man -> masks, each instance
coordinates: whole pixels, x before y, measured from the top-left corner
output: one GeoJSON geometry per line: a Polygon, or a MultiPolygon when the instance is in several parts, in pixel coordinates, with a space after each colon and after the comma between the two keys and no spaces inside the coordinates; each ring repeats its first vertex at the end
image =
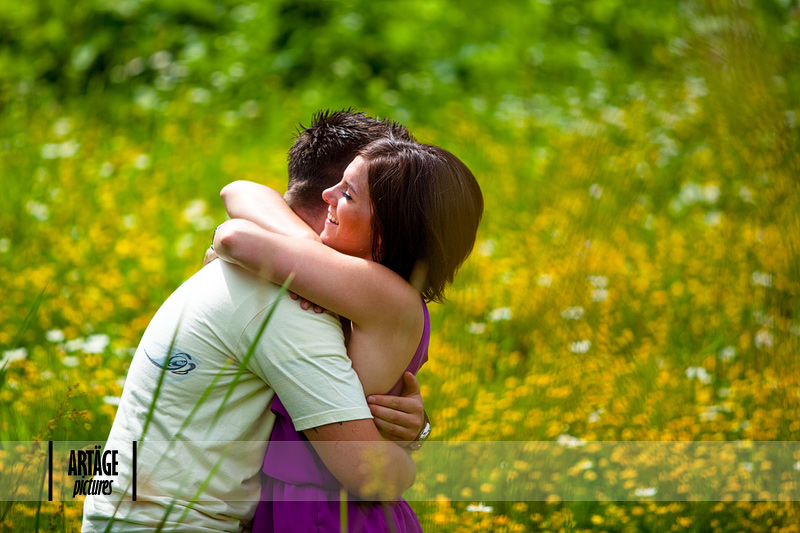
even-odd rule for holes
{"type": "MultiPolygon", "coordinates": [[[[192,531],[247,531],[260,493],[260,471],[274,418],[267,408],[277,392],[296,425],[312,442],[339,441],[336,446],[317,448],[321,458],[346,489],[360,496],[377,471],[394,497],[413,483],[414,466],[405,449],[381,442],[360,385],[344,349],[342,329],[335,315],[307,312],[273,286],[223,261],[213,261],[176,290],[157,312],[146,331],[134,357],[106,448],[118,450],[121,473],[114,479],[112,494],[86,497],[83,531],[113,531],[150,531],[162,524],[165,530],[192,531]],[[134,461],[132,442],[137,441],[137,499],[132,502],[133,480],[127,466],[134,461]],[[366,454],[384,460],[371,470],[362,468],[366,454]]],[[[407,130],[396,124],[349,111],[317,114],[312,127],[301,132],[290,152],[288,203],[312,228],[319,229],[324,223],[325,211],[320,192],[338,180],[358,149],[370,141],[385,136],[409,137],[407,130]]],[[[387,424],[411,415],[402,413],[388,416],[387,424]]]]}

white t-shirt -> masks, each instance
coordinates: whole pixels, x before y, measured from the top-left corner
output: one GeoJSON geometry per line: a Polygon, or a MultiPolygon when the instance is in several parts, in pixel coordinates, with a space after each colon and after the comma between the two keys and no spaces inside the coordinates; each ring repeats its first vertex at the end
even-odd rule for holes
{"type": "Polygon", "coordinates": [[[148,326],[133,359],[106,448],[119,450],[119,474],[114,479],[112,495],[87,496],[84,507],[83,532],[104,532],[109,516],[116,517],[111,531],[151,531],[161,522],[174,499],[163,531],[241,531],[249,528],[260,493],[260,471],[275,417],[267,408],[277,392],[299,431],[336,422],[371,418],[361,385],[346,354],[341,326],[335,314],[306,312],[285,294],[280,300],[246,367],[241,365],[280,289],[218,259],[190,278],[167,299],[148,326]],[[137,502],[131,501],[132,441],[137,441],[137,502]],[[160,390],[143,440],[142,434],[160,380],[160,390]]]}

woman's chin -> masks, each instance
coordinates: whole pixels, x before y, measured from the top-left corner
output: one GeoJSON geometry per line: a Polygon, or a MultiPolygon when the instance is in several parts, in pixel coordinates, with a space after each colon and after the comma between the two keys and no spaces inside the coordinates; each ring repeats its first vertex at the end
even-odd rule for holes
{"type": "Polygon", "coordinates": [[[320,234],[320,236],[321,242],[327,246],[330,246],[330,236],[327,231],[326,227],[320,234]]]}

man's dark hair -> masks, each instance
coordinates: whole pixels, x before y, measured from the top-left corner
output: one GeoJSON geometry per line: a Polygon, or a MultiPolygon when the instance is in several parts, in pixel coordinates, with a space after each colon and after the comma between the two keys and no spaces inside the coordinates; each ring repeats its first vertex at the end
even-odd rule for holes
{"type": "Polygon", "coordinates": [[[299,126],[295,141],[288,154],[289,161],[287,199],[295,209],[318,209],[322,204],[322,191],[334,185],[340,181],[346,168],[361,149],[373,141],[384,138],[414,140],[406,127],[394,121],[370,117],[349,107],[348,109],[336,111],[324,110],[316,112],[309,127],[299,126]]]}

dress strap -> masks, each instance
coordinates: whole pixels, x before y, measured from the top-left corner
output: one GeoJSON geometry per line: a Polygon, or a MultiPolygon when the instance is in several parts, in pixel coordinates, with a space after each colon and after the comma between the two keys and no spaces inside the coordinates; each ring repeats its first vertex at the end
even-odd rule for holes
{"type": "MultiPolygon", "coordinates": [[[[428,359],[428,348],[430,336],[430,319],[427,304],[422,300],[424,316],[424,327],[420,343],[406,370],[411,372],[416,375],[419,370],[428,359]]],[[[403,387],[402,375],[398,381],[387,394],[394,395],[399,395],[403,387]]]]}

